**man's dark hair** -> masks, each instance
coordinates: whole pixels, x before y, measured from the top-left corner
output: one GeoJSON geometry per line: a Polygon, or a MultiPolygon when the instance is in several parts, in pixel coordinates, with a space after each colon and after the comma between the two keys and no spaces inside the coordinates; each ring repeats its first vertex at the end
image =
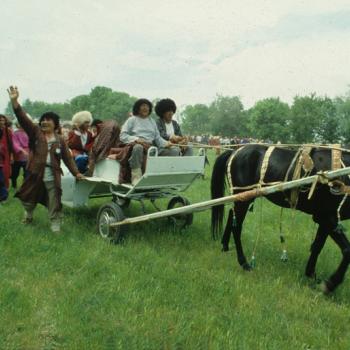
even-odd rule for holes
{"type": "Polygon", "coordinates": [[[133,115],[135,116],[139,115],[139,111],[142,104],[147,104],[149,107],[149,116],[152,112],[153,106],[151,102],[148,100],[143,98],[136,101],[133,106],[133,115]]]}
{"type": "Polygon", "coordinates": [[[177,108],[175,102],[171,99],[167,98],[159,101],[156,106],[155,109],[156,114],[161,118],[163,118],[165,113],[171,111],[172,111],[175,113],[177,108]]]}
{"type": "Polygon", "coordinates": [[[40,117],[39,121],[39,125],[41,125],[42,121],[45,120],[51,120],[53,121],[55,126],[55,130],[59,129],[60,125],[60,116],[53,112],[46,112],[40,117]]]}
{"type": "Polygon", "coordinates": [[[104,122],[102,120],[98,119],[93,119],[92,124],[91,122],[91,127],[98,126],[96,125],[101,124],[104,122]]]}

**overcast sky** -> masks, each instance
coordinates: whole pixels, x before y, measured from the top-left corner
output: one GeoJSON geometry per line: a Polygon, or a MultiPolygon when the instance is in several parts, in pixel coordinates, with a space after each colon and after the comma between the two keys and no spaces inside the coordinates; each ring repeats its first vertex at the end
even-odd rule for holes
{"type": "Polygon", "coordinates": [[[261,98],[277,96],[289,103],[295,95],[314,92],[332,97],[346,92],[350,83],[350,0],[219,0],[123,0],[1,0],[0,11],[0,110],[4,109],[7,102],[6,87],[13,83],[20,88],[22,99],[27,99],[62,102],[80,94],[87,94],[95,85],[104,85],[140,98],[173,97],[179,105],[211,102],[219,94],[240,96],[245,106],[249,107],[261,98]]]}

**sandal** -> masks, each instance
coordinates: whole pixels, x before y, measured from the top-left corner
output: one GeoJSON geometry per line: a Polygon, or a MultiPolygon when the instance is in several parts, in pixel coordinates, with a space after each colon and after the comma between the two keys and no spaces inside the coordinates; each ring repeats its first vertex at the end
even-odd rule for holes
{"type": "Polygon", "coordinates": [[[33,222],[33,218],[24,218],[23,220],[22,218],[22,223],[25,224],[31,224],[33,222]]]}

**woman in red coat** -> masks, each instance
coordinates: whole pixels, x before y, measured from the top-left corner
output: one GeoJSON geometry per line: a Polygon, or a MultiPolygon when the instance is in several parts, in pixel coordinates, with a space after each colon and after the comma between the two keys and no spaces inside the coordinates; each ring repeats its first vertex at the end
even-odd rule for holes
{"type": "Polygon", "coordinates": [[[4,115],[0,115],[0,202],[6,200],[8,196],[9,181],[11,174],[11,155],[13,146],[12,145],[12,132],[9,127],[10,123],[4,115]]]}
{"type": "Polygon", "coordinates": [[[88,164],[88,155],[92,147],[94,139],[92,133],[88,130],[92,122],[92,116],[90,112],[86,111],[82,111],[77,113],[73,116],[72,121],[74,129],[68,133],[68,145],[72,152],[73,157],[80,172],[84,174],[87,170],[88,164]]]}

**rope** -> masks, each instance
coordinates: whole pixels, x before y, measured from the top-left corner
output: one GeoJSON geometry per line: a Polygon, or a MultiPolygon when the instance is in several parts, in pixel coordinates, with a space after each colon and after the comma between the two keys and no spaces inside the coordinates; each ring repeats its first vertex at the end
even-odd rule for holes
{"type": "MultiPolygon", "coordinates": [[[[305,147],[320,148],[325,149],[336,150],[345,152],[350,153],[350,149],[342,148],[336,145],[314,144],[280,144],[258,143],[251,143],[235,144],[231,144],[223,146],[219,145],[211,145],[203,144],[195,142],[189,142],[193,148],[206,148],[215,149],[228,150],[232,150],[232,148],[238,148],[243,147],[249,145],[257,145],[264,146],[268,147],[273,146],[277,148],[299,148],[305,146],[305,147]]],[[[184,144],[172,144],[173,146],[186,147],[186,145],[184,144]]]]}

